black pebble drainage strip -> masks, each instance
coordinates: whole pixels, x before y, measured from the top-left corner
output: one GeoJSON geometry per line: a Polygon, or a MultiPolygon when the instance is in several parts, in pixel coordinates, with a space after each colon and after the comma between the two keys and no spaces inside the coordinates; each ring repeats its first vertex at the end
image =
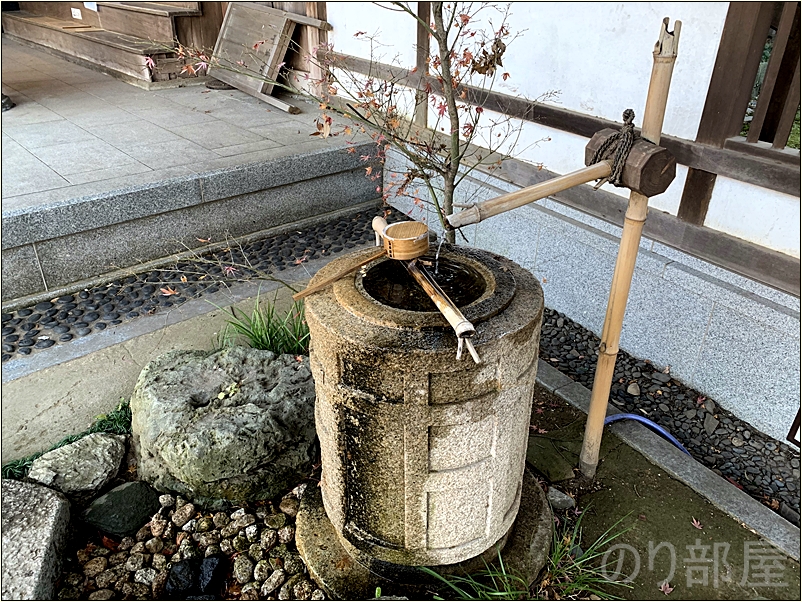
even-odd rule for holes
{"type": "MultiPolygon", "coordinates": [[[[279,272],[309,260],[332,256],[375,240],[370,223],[376,211],[362,211],[305,230],[288,232],[203,256],[201,261],[189,259],[170,266],[118,279],[106,284],[7,313],[2,313],[2,362],[70,341],[143,316],[162,312],[181,305],[190,299],[217,292],[227,285],[251,279],[259,274],[270,274],[280,279],[279,272]]],[[[390,220],[404,219],[402,214],[394,213],[390,220]]]]}
{"type": "MultiPolygon", "coordinates": [[[[217,292],[226,284],[250,279],[258,272],[275,274],[307,260],[326,257],[369,243],[374,239],[370,222],[376,212],[363,211],[317,226],[247,243],[240,248],[208,254],[200,261],[186,260],[173,266],[131,276],[2,315],[2,361],[67,342],[124,322],[179,306],[190,299],[217,292]]],[[[645,360],[639,360],[619,351],[610,398],[613,405],[623,412],[640,413],[670,431],[688,450],[694,458],[798,526],[800,501],[800,455],[798,451],[759,432],[696,391],[678,382],[645,360]],[[634,383],[640,392],[634,396],[626,390],[634,383]]],[[[591,389],[600,341],[591,331],[546,307],[540,343],[540,357],[573,379],[591,389]]],[[[393,212],[389,221],[405,219],[401,213],[393,212]]]]}

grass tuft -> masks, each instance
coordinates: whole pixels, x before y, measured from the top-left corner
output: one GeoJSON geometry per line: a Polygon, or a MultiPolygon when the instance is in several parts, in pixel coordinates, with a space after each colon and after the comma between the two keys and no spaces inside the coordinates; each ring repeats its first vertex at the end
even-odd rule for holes
{"type": "Polygon", "coordinates": [[[306,355],[309,351],[309,330],[305,318],[305,311],[303,303],[295,302],[287,313],[283,315],[276,310],[275,302],[267,302],[261,305],[258,294],[251,315],[230,307],[231,318],[227,320],[227,327],[218,339],[218,345],[225,346],[233,344],[237,335],[245,338],[250,347],[262,350],[268,350],[278,354],[306,355]],[[229,329],[233,330],[235,337],[231,336],[229,329]]]}
{"type": "Polygon", "coordinates": [[[89,434],[100,432],[121,435],[131,434],[131,417],[130,402],[122,399],[117,407],[107,414],[97,416],[95,420],[88,430],[78,434],[65,437],[49,449],[9,462],[2,466],[2,478],[7,478],[20,480],[26,477],[34,461],[46,453],[75,442],[89,434]]]}
{"type": "MultiPolygon", "coordinates": [[[[485,568],[472,575],[453,575],[445,577],[427,567],[420,567],[423,572],[443,583],[449,589],[453,599],[460,600],[523,600],[529,598],[528,584],[523,578],[510,572],[504,563],[499,550],[498,555],[498,567],[485,563],[485,568]]],[[[445,600],[441,596],[435,595],[434,600],[445,600]]]]}

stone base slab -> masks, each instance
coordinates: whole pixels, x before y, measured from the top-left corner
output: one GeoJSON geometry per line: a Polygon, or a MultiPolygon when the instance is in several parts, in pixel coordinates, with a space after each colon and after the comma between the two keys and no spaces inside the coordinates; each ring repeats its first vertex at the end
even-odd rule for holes
{"type": "MultiPolygon", "coordinates": [[[[309,487],[304,494],[296,521],[296,544],[312,578],[331,599],[352,600],[373,598],[377,587],[381,587],[382,595],[406,595],[415,600],[426,591],[435,589],[435,584],[425,575],[414,567],[394,565],[386,562],[374,563],[368,568],[349,554],[325,513],[319,487],[309,487]]],[[[524,473],[520,509],[500,555],[508,571],[522,577],[531,585],[545,564],[552,541],[553,517],[545,494],[528,468],[524,473]]],[[[491,548],[487,553],[459,564],[430,567],[442,574],[471,571],[483,567],[482,556],[490,563],[497,553],[491,548]]]]}

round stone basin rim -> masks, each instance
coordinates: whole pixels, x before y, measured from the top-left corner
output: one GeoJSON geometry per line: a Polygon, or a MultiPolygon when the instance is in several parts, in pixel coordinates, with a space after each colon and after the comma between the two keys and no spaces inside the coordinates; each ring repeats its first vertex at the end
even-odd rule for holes
{"type": "MultiPolygon", "coordinates": [[[[489,252],[443,243],[440,252],[440,259],[468,266],[480,274],[486,284],[485,292],[477,299],[460,309],[467,319],[476,325],[496,315],[507,307],[515,294],[516,284],[511,270],[506,264],[509,260],[489,252]]],[[[396,260],[381,258],[368,264],[357,273],[352,286],[348,277],[333,284],[333,293],[336,301],[351,313],[378,325],[394,328],[407,329],[451,328],[439,311],[416,311],[394,308],[375,299],[366,291],[362,281],[364,275],[373,267],[383,262],[396,260]]],[[[368,249],[329,263],[333,274],[337,263],[351,263],[362,255],[368,255],[375,251],[368,249]]],[[[326,277],[322,269],[319,277],[326,277]]]]}

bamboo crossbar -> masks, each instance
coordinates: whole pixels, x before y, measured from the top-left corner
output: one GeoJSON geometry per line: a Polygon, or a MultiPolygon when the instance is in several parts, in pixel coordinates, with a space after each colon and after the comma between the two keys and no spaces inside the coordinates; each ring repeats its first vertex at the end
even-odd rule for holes
{"type": "Polygon", "coordinates": [[[595,164],[561,176],[509,193],[477,203],[469,208],[447,217],[449,224],[455,228],[477,223],[500,213],[511,210],[563,191],[578,185],[607,177],[611,174],[611,165],[607,160],[595,164]]]}

